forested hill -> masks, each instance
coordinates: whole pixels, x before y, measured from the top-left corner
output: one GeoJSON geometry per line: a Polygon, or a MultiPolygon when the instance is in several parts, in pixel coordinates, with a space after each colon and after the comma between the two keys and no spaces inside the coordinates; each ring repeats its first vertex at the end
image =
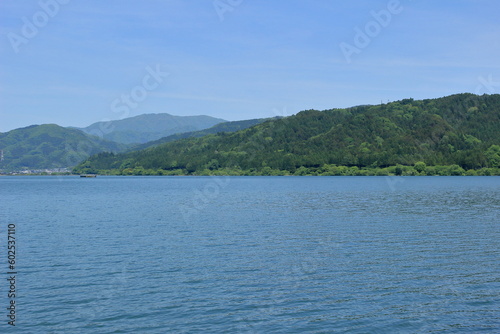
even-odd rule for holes
{"type": "Polygon", "coordinates": [[[296,174],[300,170],[308,169],[328,175],[327,169],[343,165],[358,168],[385,168],[391,166],[413,166],[419,162],[418,172],[424,172],[425,166],[454,165],[455,169],[477,169],[485,167],[500,168],[500,95],[487,95],[459,94],[437,99],[419,100],[407,99],[386,104],[319,111],[315,110],[303,111],[293,116],[269,121],[235,133],[224,133],[180,140],[144,150],[117,155],[104,153],[91,157],[76,168],[76,172],[103,172],[119,174],[213,174],[217,173],[234,174],[296,174]]]}
{"type": "Polygon", "coordinates": [[[5,133],[0,133],[0,148],[3,152],[3,158],[0,162],[0,170],[40,169],[43,168],[61,168],[74,166],[91,155],[99,152],[106,151],[118,152],[126,150],[126,145],[113,142],[94,136],[89,135],[77,129],[66,128],[53,124],[46,124],[42,125],[34,125],[9,131],[5,133]]]}
{"type": "Polygon", "coordinates": [[[235,132],[239,130],[245,129],[271,119],[249,119],[251,120],[233,121],[223,122],[215,125],[209,128],[203,130],[178,133],[168,136],[161,138],[157,140],[134,146],[129,149],[129,151],[133,151],[140,150],[160,145],[161,144],[174,141],[181,139],[193,137],[201,137],[205,136],[209,134],[215,134],[221,132],[235,132]]]}

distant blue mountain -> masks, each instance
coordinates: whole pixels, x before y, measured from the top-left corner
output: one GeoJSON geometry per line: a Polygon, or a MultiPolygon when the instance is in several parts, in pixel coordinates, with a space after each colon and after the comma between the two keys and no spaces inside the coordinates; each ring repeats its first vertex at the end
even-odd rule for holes
{"type": "Polygon", "coordinates": [[[105,139],[124,144],[141,144],[175,134],[180,133],[203,130],[226,121],[222,119],[202,115],[198,116],[174,116],[164,112],[159,114],[145,114],[120,120],[98,122],[84,128],[77,128],[88,134],[96,135],[105,139]]]}
{"type": "Polygon", "coordinates": [[[227,133],[234,132],[245,129],[269,120],[274,119],[279,119],[279,117],[273,118],[251,119],[250,120],[234,121],[220,123],[204,130],[194,131],[179,133],[158,139],[158,140],[148,142],[143,144],[131,146],[128,151],[142,150],[151,147],[157,146],[164,143],[175,141],[180,139],[196,137],[201,137],[205,136],[209,134],[215,134],[223,132],[227,133]]]}

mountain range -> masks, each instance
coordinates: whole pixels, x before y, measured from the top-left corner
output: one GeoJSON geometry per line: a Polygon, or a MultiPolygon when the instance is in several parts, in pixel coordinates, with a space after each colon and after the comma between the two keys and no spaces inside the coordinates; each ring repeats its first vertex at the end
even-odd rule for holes
{"type": "Polygon", "coordinates": [[[261,123],[271,119],[272,118],[266,118],[262,119],[254,119],[239,121],[223,122],[203,130],[178,133],[171,135],[139,145],[135,145],[130,148],[129,151],[136,151],[145,149],[151,147],[157,146],[164,143],[175,141],[180,139],[202,137],[210,134],[214,134],[224,132],[233,132],[245,129],[250,127],[261,123]]]}
{"type": "Polygon", "coordinates": [[[236,131],[257,124],[265,120],[252,120],[229,122],[208,116],[175,116],[168,114],[147,114],[115,121],[95,123],[85,128],[64,127],[54,124],[33,125],[0,134],[0,148],[1,154],[0,171],[13,171],[27,169],[51,169],[73,167],[90,156],[100,152],[124,152],[130,150],[153,146],[180,138],[193,137],[198,137],[211,133],[236,131]],[[154,141],[139,144],[147,139],[154,141]],[[196,131],[190,131],[194,129],[201,129],[196,131]]]}
{"type": "Polygon", "coordinates": [[[237,132],[212,134],[199,138],[187,138],[161,144],[157,146],[122,154],[102,153],[89,158],[75,168],[75,172],[109,173],[114,174],[156,174],[209,175],[218,174],[243,175],[280,175],[318,173],[324,175],[337,175],[332,170],[341,166],[358,169],[388,169],[391,174],[397,166],[412,166],[411,173],[432,173],[435,169],[426,169],[421,166],[453,166],[443,174],[460,175],[462,171],[500,167],[500,95],[489,95],[458,94],[436,99],[417,100],[409,99],[378,105],[366,105],[343,109],[317,110],[306,110],[285,118],[269,120],[237,132]]]}
{"type": "Polygon", "coordinates": [[[88,134],[98,136],[108,140],[124,144],[141,144],[179,133],[197,131],[209,128],[215,125],[226,121],[221,119],[203,115],[197,116],[176,116],[165,113],[159,114],[145,114],[118,120],[97,122],[87,127],[78,129],[88,134]]]}
{"type": "MultiPolygon", "coordinates": [[[[356,106],[351,108],[322,110],[306,110],[290,117],[229,122],[207,116],[193,116],[183,117],[166,114],[147,114],[117,121],[99,122],[85,128],[65,128],[54,124],[34,125],[0,134],[0,172],[24,169],[75,167],[74,172],[81,173],[138,174],[168,175],[172,174],[191,175],[212,175],[216,174],[247,175],[344,175],[351,173],[363,175],[368,169],[376,170],[380,175],[389,174],[435,173],[461,175],[466,170],[500,168],[500,95],[457,94],[441,98],[421,100],[406,99],[385,104],[356,106]],[[431,166],[453,166],[452,169],[438,171],[431,166]]],[[[497,173],[495,169],[484,173],[497,173]]]]}

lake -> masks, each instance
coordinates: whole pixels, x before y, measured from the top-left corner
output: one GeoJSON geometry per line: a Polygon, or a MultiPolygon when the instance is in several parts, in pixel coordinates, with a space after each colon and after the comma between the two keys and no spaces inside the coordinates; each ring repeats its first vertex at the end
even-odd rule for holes
{"type": "Polygon", "coordinates": [[[21,177],[0,177],[0,272],[2,278],[0,285],[0,333],[439,333],[500,332],[500,177],[103,177],[87,179],[74,176],[25,176],[21,177]],[[9,224],[15,224],[16,248],[16,328],[8,325],[7,231],[9,224]]]}

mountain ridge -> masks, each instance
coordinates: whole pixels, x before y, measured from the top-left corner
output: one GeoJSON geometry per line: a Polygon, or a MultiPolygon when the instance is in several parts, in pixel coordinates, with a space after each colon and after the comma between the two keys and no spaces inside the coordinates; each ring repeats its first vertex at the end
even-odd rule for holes
{"type": "MultiPolygon", "coordinates": [[[[119,152],[130,150],[132,146],[111,141],[86,133],[75,127],[63,127],[56,124],[34,124],[0,134],[0,150],[3,150],[3,159],[0,163],[0,170],[7,171],[45,169],[56,169],[73,167],[91,155],[102,151],[119,152]]],[[[157,140],[139,145],[145,147],[153,146],[159,143],[171,141],[181,138],[190,137],[199,137],[211,133],[235,131],[262,122],[263,118],[250,120],[218,123],[212,127],[202,130],[174,134],[157,140]]],[[[213,121],[212,117],[206,115],[206,119],[213,121]]],[[[200,119],[199,116],[186,116],[182,118],[194,117],[200,119]]]]}
{"type": "Polygon", "coordinates": [[[3,151],[3,161],[0,161],[0,170],[6,170],[52,168],[64,168],[74,166],[90,155],[103,151],[118,152],[125,150],[128,146],[89,135],[77,129],[72,129],[60,126],[56,124],[43,124],[41,125],[33,125],[8,131],[0,134],[0,147],[3,151]]]}
{"type": "Polygon", "coordinates": [[[495,163],[497,146],[500,150],[500,95],[477,95],[465,93],[434,99],[417,100],[405,99],[385,104],[323,110],[306,110],[282,119],[267,121],[241,131],[211,135],[200,138],[187,138],[144,150],[115,155],[111,154],[91,157],[77,167],[77,171],[111,172],[121,174],[140,173],[141,169],[152,173],[175,172],[184,175],[206,175],[223,172],[246,175],[271,170],[295,174],[299,168],[317,169],[329,165],[363,168],[385,168],[398,165],[411,166],[420,162],[430,166],[453,165],[466,169],[476,169],[488,167],[498,167],[495,163]]]}
{"type": "Polygon", "coordinates": [[[219,123],[209,128],[202,130],[179,133],[164,137],[157,140],[152,141],[142,144],[133,146],[127,151],[133,151],[140,150],[160,145],[161,144],[178,140],[186,138],[196,137],[200,137],[211,134],[215,134],[219,132],[233,132],[247,128],[261,123],[271,119],[272,118],[264,118],[260,119],[255,119],[236,121],[231,121],[219,123]]]}
{"type": "Polygon", "coordinates": [[[113,120],[96,122],[86,127],[80,128],[76,128],[86,133],[99,136],[99,137],[124,144],[141,144],[174,134],[179,133],[202,130],[226,121],[221,119],[205,115],[185,116],[177,116],[166,113],[149,113],[117,120],[113,120]]]}

